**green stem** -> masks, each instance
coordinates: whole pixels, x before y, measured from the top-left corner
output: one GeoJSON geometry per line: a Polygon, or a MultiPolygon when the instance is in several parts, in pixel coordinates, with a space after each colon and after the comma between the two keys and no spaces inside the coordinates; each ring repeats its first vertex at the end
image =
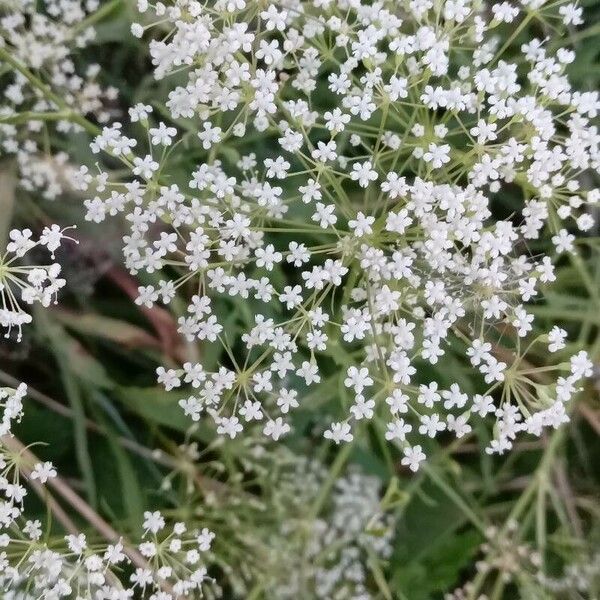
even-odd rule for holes
{"type": "Polygon", "coordinates": [[[521,32],[528,24],[533,17],[533,13],[529,12],[524,18],[519,25],[497,53],[494,58],[490,64],[495,63],[504,53],[511,45],[516,38],[521,32]]]}
{"type": "Polygon", "coordinates": [[[15,205],[17,180],[17,171],[14,159],[4,160],[0,164],[0,256],[5,250],[15,205]]]}
{"type": "MultiPolygon", "coordinates": [[[[506,536],[512,522],[517,521],[527,508],[532,500],[536,495],[539,484],[548,485],[547,478],[555,456],[564,438],[565,433],[563,427],[554,432],[545,450],[535,474],[529,484],[515,504],[498,536],[502,537],[506,536]]],[[[477,600],[479,591],[485,582],[489,572],[482,571],[475,578],[469,592],[468,600],[477,600]]]]}
{"type": "Polygon", "coordinates": [[[501,600],[505,587],[505,583],[501,573],[498,575],[492,591],[491,600],[501,600]]]}
{"type": "Polygon", "coordinates": [[[85,422],[86,418],[81,384],[73,375],[70,370],[70,362],[69,351],[62,328],[51,321],[46,313],[36,306],[34,310],[35,321],[38,325],[41,336],[47,341],[57,364],[59,373],[65,392],[70,404],[73,417],[75,452],[90,504],[96,509],[97,503],[97,495],[92,462],[88,444],[88,439],[85,422]]]}
{"type": "Polygon", "coordinates": [[[350,442],[343,445],[340,449],[334,461],[331,466],[326,480],[323,484],[315,501],[309,513],[312,519],[318,516],[342,470],[349,457],[353,447],[353,442],[350,442]]]}
{"type": "Polygon", "coordinates": [[[45,83],[36,75],[29,70],[22,62],[10,54],[8,50],[4,47],[0,47],[0,61],[5,62],[29,81],[34,88],[41,92],[44,97],[52,102],[62,111],[68,114],[69,120],[79,125],[90,134],[95,136],[100,135],[101,129],[84,117],[76,113],[68,104],[65,100],[58,95],[45,83]]]}
{"type": "Polygon", "coordinates": [[[436,472],[434,468],[426,464],[423,468],[427,475],[443,492],[463,513],[477,528],[480,532],[485,533],[486,525],[483,520],[479,517],[464,499],[441,477],[436,472]]]}
{"type": "Polygon", "coordinates": [[[24,124],[30,121],[41,121],[70,120],[73,112],[67,111],[37,112],[29,111],[24,112],[17,113],[10,115],[0,117],[0,125],[17,125],[24,124]]]}
{"type": "Polygon", "coordinates": [[[505,535],[509,528],[511,521],[517,521],[526,509],[529,503],[534,496],[540,483],[546,480],[554,457],[564,437],[564,429],[562,428],[555,431],[551,438],[545,450],[536,474],[517,502],[514,506],[506,522],[503,532],[505,535]]]}
{"type": "Polygon", "coordinates": [[[73,27],[72,32],[76,34],[82,31],[100,21],[110,14],[114,9],[121,5],[123,0],[112,0],[93,13],[88,16],[73,27]]]}

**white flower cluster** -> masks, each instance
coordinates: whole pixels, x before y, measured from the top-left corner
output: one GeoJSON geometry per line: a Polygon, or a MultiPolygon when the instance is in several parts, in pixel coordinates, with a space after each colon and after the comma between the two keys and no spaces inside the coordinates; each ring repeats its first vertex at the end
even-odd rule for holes
{"type": "Polygon", "coordinates": [[[305,516],[306,509],[318,494],[328,473],[318,464],[299,460],[297,468],[288,482],[282,480],[280,493],[289,494],[284,503],[292,515],[285,520],[282,532],[284,543],[280,548],[281,541],[273,542],[278,551],[278,567],[280,582],[275,584],[274,597],[283,599],[303,597],[303,593],[314,599],[346,598],[350,600],[363,600],[372,597],[367,585],[372,561],[384,561],[391,556],[394,531],[392,515],[381,514],[380,483],[376,477],[370,477],[359,471],[354,471],[337,480],[327,509],[322,516],[315,518],[305,516]],[[298,556],[304,556],[305,569],[294,568],[298,561],[298,556]]]}
{"type": "Polygon", "coordinates": [[[168,525],[160,511],[144,512],[145,519],[143,523],[145,540],[138,545],[139,552],[148,560],[148,568],[136,568],[135,572],[130,578],[133,590],[137,589],[152,593],[165,588],[163,582],[167,583],[171,592],[165,595],[164,591],[157,598],[168,600],[184,597],[202,597],[203,586],[213,580],[208,576],[203,557],[210,550],[215,534],[206,528],[188,531],[187,525],[181,521],[168,525]]]}
{"type": "Polygon", "coordinates": [[[27,388],[25,384],[21,384],[15,389],[6,387],[0,388],[0,408],[2,411],[2,417],[0,423],[0,437],[9,434],[14,423],[19,422],[23,414],[23,399],[27,392],[27,388]]]}
{"type": "MultiPolygon", "coordinates": [[[[61,481],[51,461],[40,462],[12,436],[12,426],[22,418],[26,384],[16,388],[0,388],[0,586],[3,597],[22,600],[38,599],[117,600],[143,599],[162,600],[203,597],[206,586],[213,584],[203,563],[215,535],[207,529],[191,530],[182,522],[171,523],[158,511],[144,513],[143,534],[135,547],[131,545],[98,516],[88,517],[93,510],[83,510],[91,525],[89,533],[82,533],[54,497],[55,493],[76,508],[86,504],[61,481]],[[37,492],[68,534],[61,538],[54,535],[54,527],[27,517],[28,484],[37,492]]],[[[48,122],[57,122],[56,131],[66,133],[80,129],[72,117],[92,113],[101,123],[110,117],[103,109],[103,100],[115,98],[114,90],[103,91],[94,80],[100,68],[92,64],[83,78],[77,75],[71,53],[74,48],[82,48],[93,38],[94,30],[85,25],[85,19],[98,7],[96,0],[48,0],[42,3],[22,0],[10,4],[10,13],[0,17],[0,50],[7,51],[16,68],[13,82],[4,88],[4,103],[0,111],[0,141],[3,153],[16,154],[21,186],[30,191],[39,190],[45,198],[54,198],[73,185],[74,170],[67,162],[67,153],[61,152],[53,155],[46,130],[48,122]],[[51,86],[37,80],[37,72],[43,72],[51,86]]],[[[10,230],[0,253],[0,326],[6,329],[6,338],[15,327],[20,342],[22,325],[32,322],[32,317],[20,304],[50,306],[65,283],[58,262],[36,264],[47,253],[52,258],[65,239],[73,241],[57,224],[44,227],[38,238],[29,228],[10,230]]]]}
{"type": "Polygon", "coordinates": [[[73,1],[44,0],[40,2],[29,0],[17,0],[0,5],[0,46],[8,51],[13,59],[34,73],[43,73],[46,87],[62,102],[60,106],[52,99],[41,93],[23,73],[14,70],[3,86],[3,98],[0,108],[0,154],[16,156],[20,186],[29,191],[36,191],[48,199],[54,199],[71,186],[71,180],[76,171],[68,161],[68,154],[63,150],[53,152],[49,146],[48,126],[55,122],[55,132],[66,133],[82,129],[70,116],[71,111],[79,115],[93,114],[99,122],[108,122],[110,114],[105,108],[106,102],[116,99],[116,88],[103,89],[96,80],[101,66],[93,64],[88,65],[84,74],[77,73],[75,55],[93,41],[95,34],[93,27],[85,25],[85,21],[98,7],[97,0],[73,1]]]}
{"type": "Polygon", "coordinates": [[[80,184],[97,192],[86,200],[87,219],[96,222],[123,212],[130,227],[123,245],[127,268],[156,282],[140,287],[138,304],[149,306],[184,296],[188,312],[179,318],[179,332],[190,341],[215,342],[224,347],[225,363],[213,371],[192,360],[180,368],[158,369],[158,381],[167,389],[186,388],[181,407],[193,421],[210,414],[221,434],[234,438],[250,422],[263,421],[264,433],[276,439],[290,431],[287,414],[300,404],[308,386],[317,389],[331,376],[332,362],[344,365],[343,382],[349,397],[347,412],[324,433],[337,443],[352,440],[356,426],[367,421],[380,422],[387,439],[404,450],[403,464],[416,471],[425,457],[426,440],[441,435],[466,436],[479,415],[496,423],[488,452],[505,452],[521,430],[538,436],[544,427],[557,427],[568,419],[566,404],[593,366],[584,352],[535,368],[530,352],[561,351],[567,333],[558,327],[537,335],[529,307],[553,281],[556,256],[576,252],[575,241],[594,225],[588,207],[598,204],[600,189],[583,190],[581,174],[599,168],[599,134],[591,122],[600,108],[598,93],[573,91],[565,73],[575,54],[564,47],[552,53],[541,38],[515,44],[515,36],[530,20],[578,25],[582,10],[575,5],[539,0],[496,3],[466,0],[430,1],[293,0],[271,3],[219,0],[211,6],[195,0],[177,0],[170,5],[139,0],[138,7],[148,25],[134,24],[133,35],[143,36],[154,23],[160,34],[149,45],[157,79],[178,73],[166,102],[173,124],[155,119],[152,107],[140,103],[129,110],[132,129],[141,127],[140,144],[120,122],[104,129],[91,146],[122,160],[134,179],[126,184],[111,181],[108,173],[81,171],[80,184]],[[449,355],[462,355],[486,392],[469,396],[456,381],[445,390],[435,378],[435,366],[449,355]],[[183,143],[195,165],[185,186],[174,183],[169,171],[183,143]],[[254,320],[239,339],[230,339],[227,324],[243,304],[254,320]],[[261,137],[264,156],[237,153],[252,135],[261,137]],[[507,210],[501,190],[519,199],[507,210]],[[544,244],[544,253],[532,255],[528,246],[544,244]]]}
{"type": "Polygon", "coordinates": [[[52,258],[64,239],[73,240],[64,234],[65,230],[54,224],[44,228],[39,238],[35,240],[30,229],[12,229],[9,233],[9,239],[4,252],[0,254],[0,327],[6,328],[5,337],[9,336],[13,326],[18,329],[17,340],[21,338],[22,326],[32,321],[32,316],[21,307],[20,302],[30,305],[38,303],[45,307],[56,301],[57,293],[67,283],[61,276],[61,265],[56,262],[49,264],[29,264],[24,261],[37,258],[36,250],[43,249],[50,253],[52,258]]]}
{"type": "Polygon", "coordinates": [[[157,511],[144,513],[142,540],[133,551],[121,539],[109,544],[88,538],[84,533],[71,533],[58,540],[50,540],[40,521],[26,518],[25,502],[28,492],[22,476],[32,484],[44,486],[58,474],[51,462],[39,462],[28,464],[27,457],[12,449],[5,438],[11,438],[11,424],[21,418],[27,387],[22,383],[17,389],[0,388],[0,406],[3,410],[0,428],[0,532],[0,586],[4,593],[15,598],[42,598],[49,600],[68,598],[103,600],[127,600],[134,598],[156,600],[172,600],[185,597],[198,598],[203,596],[203,587],[211,582],[202,558],[210,550],[214,534],[205,528],[200,531],[189,531],[183,522],[167,524],[162,514],[157,511]],[[132,573],[122,581],[123,571],[132,573]]]}
{"type": "Polygon", "coordinates": [[[210,547],[212,534],[206,530],[190,534],[183,523],[176,523],[166,541],[160,544],[149,541],[140,543],[139,549],[148,553],[153,551],[160,552],[160,557],[155,556],[151,567],[135,569],[128,583],[122,584],[117,577],[120,570],[130,562],[125,553],[122,542],[101,546],[90,544],[84,534],[68,535],[64,538],[65,549],[61,551],[49,546],[41,540],[43,532],[41,522],[27,520],[23,527],[24,538],[13,537],[6,533],[0,536],[1,547],[15,552],[25,541],[30,547],[29,555],[17,566],[10,566],[5,550],[0,555],[2,563],[0,581],[5,591],[27,590],[31,598],[43,597],[48,599],[75,598],[105,600],[144,598],[167,600],[185,597],[199,598],[203,596],[202,587],[209,579],[200,558],[210,547]]]}

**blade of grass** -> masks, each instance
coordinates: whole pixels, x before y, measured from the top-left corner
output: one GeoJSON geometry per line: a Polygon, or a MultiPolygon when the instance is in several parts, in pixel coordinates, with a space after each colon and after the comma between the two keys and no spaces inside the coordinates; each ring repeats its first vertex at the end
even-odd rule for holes
{"type": "Polygon", "coordinates": [[[86,419],[81,388],[78,382],[72,375],[69,368],[68,352],[64,344],[64,337],[61,333],[61,328],[50,321],[45,311],[36,309],[35,314],[36,322],[42,335],[49,343],[50,348],[58,366],[62,383],[73,414],[73,420],[76,456],[88,499],[93,507],[97,506],[96,488],[93,467],[89,451],[86,424],[86,419]]]}
{"type": "Polygon", "coordinates": [[[10,229],[15,201],[15,192],[17,181],[15,161],[7,160],[0,163],[0,253],[3,253],[7,240],[8,233],[10,229]]]}

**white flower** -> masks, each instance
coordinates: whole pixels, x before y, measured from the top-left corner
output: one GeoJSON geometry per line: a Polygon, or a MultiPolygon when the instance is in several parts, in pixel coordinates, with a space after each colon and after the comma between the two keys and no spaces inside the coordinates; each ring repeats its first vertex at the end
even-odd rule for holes
{"type": "Polygon", "coordinates": [[[450,153],[450,147],[448,144],[438,145],[434,143],[430,143],[428,147],[428,151],[423,154],[423,158],[426,162],[430,163],[435,170],[450,162],[449,151],[450,153]]]}
{"type": "Polygon", "coordinates": [[[392,422],[387,424],[387,430],[385,434],[385,438],[389,441],[397,439],[404,442],[406,438],[406,434],[412,432],[412,426],[404,421],[403,419],[397,419],[392,422]]]}
{"type": "Polygon", "coordinates": [[[290,427],[289,424],[283,422],[282,417],[278,417],[274,420],[268,421],[263,430],[263,433],[271,438],[276,441],[283,435],[284,435],[290,431],[290,427]]]}
{"type": "Polygon", "coordinates": [[[404,449],[404,455],[401,460],[401,464],[409,467],[411,471],[415,472],[418,471],[421,462],[425,460],[426,456],[422,451],[422,447],[419,445],[412,447],[408,447],[404,449]]]}
{"type": "Polygon", "coordinates": [[[216,126],[214,128],[210,122],[205,122],[203,125],[203,131],[199,132],[198,135],[199,138],[202,142],[202,147],[206,150],[210,149],[212,145],[221,141],[221,136],[222,132],[221,128],[216,126]]]}
{"type": "Polygon", "coordinates": [[[369,182],[377,180],[377,172],[373,168],[372,161],[366,161],[362,163],[357,162],[353,164],[351,173],[350,174],[351,179],[358,182],[361,187],[366,188],[369,184],[369,182]]]}
{"type": "Polygon", "coordinates": [[[143,527],[145,530],[155,534],[165,527],[165,519],[159,511],[144,511],[144,518],[143,527]]]}
{"type": "Polygon", "coordinates": [[[354,219],[349,221],[349,227],[353,230],[356,237],[361,237],[372,233],[372,226],[375,221],[375,217],[371,216],[365,216],[360,210],[354,219]]]}
{"type": "Polygon", "coordinates": [[[351,414],[353,415],[356,420],[369,419],[373,417],[374,413],[375,401],[372,399],[366,399],[361,396],[357,396],[355,403],[350,409],[351,414]]]}
{"type": "Polygon", "coordinates": [[[548,347],[549,351],[553,353],[565,347],[565,341],[567,333],[564,329],[554,326],[548,334],[548,340],[549,342],[548,347]]]}
{"type": "Polygon", "coordinates": [[[333,441],[337,444],[343,441],[345,442],[349,442],[353,440],[353,434],[352,436],[350,425],[347,423],[332,423],[329,429],[324,432],[324,437],[333,441]]]}
{"type": "Polygon", "coordinates": [[[137,23],[132,23],[131,26],[131,32],[133,36],[137,38],[141,38],[143,36],[144,30],[143,26],[141,24],[137,23]]]}
{"type": "MultiPolygon", "coordinates": [[[[353,422],[389,411],[387,438],[406,450],[405,464],[415,470],[424,458],[418,437],[434,437],[445,429],[460,438],[470,432],[469,415],[477,413],[496,434],[487,451],[507,452],[517,435],[559,425],[567,414],[514,394],[539,384],[519,361],[539,362],[550,377],[556,362],[535,347],[546,338],[551,352],[565,344],[562,329],[543,330],[527,304],[540,299],[556,279],[556,253],[575,252],[577,237],[591,228],[600,191],[586,188],[599,153],[593,121],[600,109],[598,93],[573,90],[565,68],[575,57],[567,47],[551,53],[552,44],[520,36],[498,45],[497,35],[519,26],[528,11],[542,10],[539,0],[477,4],[466,0],[413,0],[405,6],[409,18],[399,18],[391,7],[362,1],[332,12],[333,1],[265,3],[258,8],[243,0],[216,0],[208,13],[193,3],[155,4],[140,0],[143,23],[159,22],[166,35],[149,43],[155,77],[164,81],[166,115],[150,125],[151,107],[137,104],[129,113],[136,125],[114,123],[95,137],[91,150],[121,161],[126,185],[107,172],[78,171],[74,184],[90,193],[84,200],[87,221],[96,222],[123,215],[125,267],[141,280],[136,304],[155,311],[157,302],[177,313],[177,330],[190,346],[202,340],[201,356],[227,361],[229,368],[162,367],[156,374],[166,390],[182,388],[179,408],[194,422],[206,414],[221,435],[236,437],[246,422],[262,419],[263,434],[277,439],[287,431],[283,418],[336,377],[331,365],[343,365],[342,383],[352,392],[349,404],[340,407],[326,436],[336,442],[351,439],[353,422]],[[441,390],[422,362],[447,370],[449,355],[466,366],[474,384],[491,390],[470,398],[462,379],[441,390]],[[258,139],[261,151],[237,155],[246,139],[258,139]],[[498,209],[504,189],[510,188],[511,214],[498,209]],[[513,355],[505,335],[524,338],[513,355]],[[327,39],[339,61],[323,55],[327,39]],[[512,406],[494,405],[501,398],[511,398],[512,406]],[[123,132],[142,132],[139,142],[123,132]]],[[[39,264],[21,277],[18,298],[47,305],[56,298],[60,271],[39,264]]],[[[557,403],[570,399],[592,367],[579,354],[571,362],[571,375],[555,381],[557,403]]],[[[560,23],[577,24],[582,14],[577,4],[544,4],[543,17],[563,31],[560,23]]],[[[26,251],[33,234],[22,233],[11,239],[16,253],[26,251]]],[[[0,312],[0,322],[12,326],[28,317],[0,312]]],[[[49,249],[61,240],[54,229],[46,234],[49,249]]],[[[19,90],[9,89],[10,101],[18,105],[19,90]]]]}
{"type": "Polygon", "coordinates": [[[224,435],[228,435],[232,439],[236,437],[238,433],[242,431],[243,428],[239,421],[238,417],[232,416],[234,417],[224,417],[220,418],[218,422],[217,433],[224,435]]]}
{"type": "Polygon", "coordinates": [[[368,369],[363,367],[359,369],[359,368],[352,366],[347,369],[347,377],[344,382],[344,386],[354,388],[355,393],[359,394],[367,387],[373,384],[373,380],[369,375],[368,369]]]}
{"type": "Polygon", "coordinates": [[[31,479],[38,479],[40,483],[45,484],[48,480],[57,476],[57,472],[52,463],[47,461],[43,463],[37,463],[34,467],[31,473],[31,479]]]}

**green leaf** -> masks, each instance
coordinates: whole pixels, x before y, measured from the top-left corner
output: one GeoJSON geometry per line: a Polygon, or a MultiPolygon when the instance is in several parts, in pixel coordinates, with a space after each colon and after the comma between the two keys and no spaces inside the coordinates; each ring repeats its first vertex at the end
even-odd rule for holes
{"type": "Polygon", "coordinates": [[[133,467],[130,456],[126,453],[117,440],[110,428],[106,428],[107,435],[111,450],[115,457],[120,480],[120,496],[123,500],[124,507],[131,525],[132,530],[135,531],[139,529],[143,521],[143,513],[145,509],[145,504],[143,495],[141,491],[136,471],[133,467]]]}
{"type": "Polygon", "coordinates": [[[193,424],[197,426],[193,436],[205,442],[210,442],[214,436],[212,429],[207,423],[194,424],[183,412],[178,403],[180,399],[185,397],[185,392],[167,391],[158,387],[149,388],[127,387],[118,387],[115,391],[116,398],[128,409],[143,418],[159,426],[165,426],[181,432],[187,432],[193,424]]]}
{"type": "Polygon", "coordinates": [[[471,566],[482,540],[477,532],[470,530],[462,533],[446,534],[432,542],[427,552],[417,560],[410,561],[399,568],[396,572],[391,587],[399,593],[404,591],[411,600],[428,600],[444,592],[450,591],[460,584],[462,570],[471,566]]]}
{"type": "Polygon", "coordinates": [[[460,582],[461,572],[472,564],[472,560],[482,540],[481,534],[472,528],[464,529],[466,521],[460,509],[447,499],[443,492],[428,481],[424,481],[422,487],[423,495],[414,493],[398,526],[398,542],[390,564],[397,565],[392,575],[390,586],[400,597],[401,591],[411,600],[428,600],[452,589],[460,582]]]}

